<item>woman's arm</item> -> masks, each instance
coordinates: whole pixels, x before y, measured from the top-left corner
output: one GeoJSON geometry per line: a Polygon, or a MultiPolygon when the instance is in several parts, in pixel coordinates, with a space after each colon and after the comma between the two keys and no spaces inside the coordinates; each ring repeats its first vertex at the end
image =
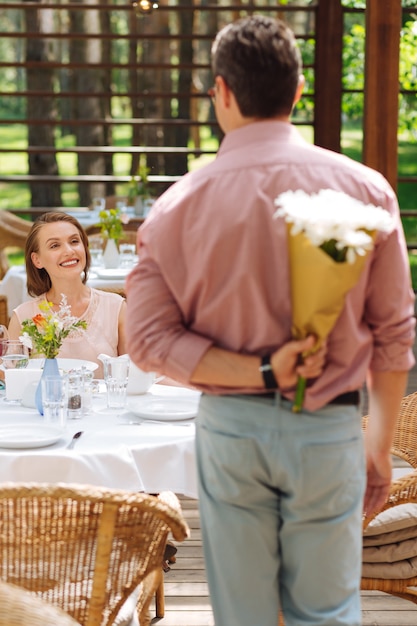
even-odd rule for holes
{"type": "Polygon", "coordinates": [[[118,355],[127,354],[126,331],[126,301],[124,300],[121,307],[119,312],[118,323],[118,355]]]}
{"type": "Polygon", "coordinates": [[[9,324],[8,329],[10,339],[17,340],[22,333],[22,328],[17,316],[13,311],[9,324]]]}

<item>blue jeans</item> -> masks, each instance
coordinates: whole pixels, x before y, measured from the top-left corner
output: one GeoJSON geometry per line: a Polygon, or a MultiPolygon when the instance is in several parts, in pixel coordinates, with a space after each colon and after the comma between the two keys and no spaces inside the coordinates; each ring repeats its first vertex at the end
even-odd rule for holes
{"type": "Polygon", "coordinates": [[[313,413],[303,411],[298,414],[292,413],[290,403],[277,394],[275,399],[259,399],[248,396],[203,396],[200,403],[196,438],[201,520],[207,575],[216,626],[277,626],[279,609],[283,610],[286,626],[361,626],[360,589],[362,533],[362,503],[365,485],[365,466],[360,414],[355,406],[330,405],[313,413]]]}

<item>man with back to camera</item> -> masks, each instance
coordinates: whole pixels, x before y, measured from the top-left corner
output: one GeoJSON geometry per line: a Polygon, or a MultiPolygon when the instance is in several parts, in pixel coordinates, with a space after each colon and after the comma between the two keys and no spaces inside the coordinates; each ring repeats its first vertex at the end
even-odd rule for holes
{"type": "Polygon", "coordinates": [[[283,610],[286,626],[357,626],[361,625],[360,597],[362,513],[379,509],[385,500],[391,479],[391,445],[396,417],[406,386],[408,369],[413,365],[414,313],[407,254],[396,197],[386,180],[378,173],[343,156],[306,143],[290,122],[290,114],[302,91],[301,60],[293,34],[281,21],[254,15],[224,27],[217,36],[212,47],[213,96],[216,115],[225,136],[214,163],[185,176],[160,197],[138,235],[140,262],[128,278],[127,334],[130,356],[139,367],[160,372],[203,391],[197,421],[196,444],[199,482],[199,499],[207,573],[215,621],[218,626],[277,626],[279,609],[283,610]],[[357,284],[346,295],[344,307],[324,347],[297,366],[297,357],[314,344],[314,336],[301,341],[291,341],[291,308],[286,226],[283,219],[273,219],[275,198],[284,191],[301,189],[310,194],[326,188],[344,192],[365,203],[383,207],[394,217],[395,227],[391,234],[379,234],[357,284]],[[367,379],[371,420],[363,446],[358,391],[367,379]],[[302,411],[296,415],[291,409],[297,374],[310,378],[302,411]]]}

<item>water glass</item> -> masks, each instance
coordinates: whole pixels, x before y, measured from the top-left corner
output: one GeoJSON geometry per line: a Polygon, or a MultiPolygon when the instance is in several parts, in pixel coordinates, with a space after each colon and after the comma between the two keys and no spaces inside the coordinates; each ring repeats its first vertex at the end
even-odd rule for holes
{"type": "Polygon", "coordinates": [[[21,341],[17,340],[6,339],[0,342],[0,353],[3,367],[5,370],[10,369],[20,369],[27,367],[29,359],[29,349],[21,341]]]}
{"type": "Polygon", "coordinates": [[[130,358],[124,355],[119,357],[107,358],[104,362],[104,378],[107,389],[107,408],[118,409],[124,409],[127,404],[127,389],[130,358]]]}
{"type": "Polygon", "coordinates": [[[94,373],[83,366],[81,370],[82,400],[82,415],[84,416],[89,414],[92,410],[92,401],[94,390],[94,373]]]}
{"type": "Polygon", "coordinates": [[[90,236],[89,239],[89,248],[91,259],[91,263],[92,267],[104,267],[103,253],[104,243],[104,239],[99,236],[90,236]]]}
{"type": "MultiPolygon", "coordinates": [[[[0,324],[0,342],[9,338],[8,330],[6,326],[2,324],[0,324]]],[[[0,344],[0,351],[1,349],[1,342],[0,344]]],[[[0,357],[1,355],[1,350],[0,352],[0,357]]]]}
{"type": "Polygon", "coordinates": [[[46,424],[60,428],[65,430],[67,416],[68,394],[68,382],[66,377],[58,376],[45,376],[41,378],[42,392],[42,400],[44,420],[46,424]]]}
{"type": "Polygon", "coordinates": [[[106,203],[106,201],[104,197],[93,197],[91,205],[91,210],[94,211],[99,212],[105,209],[106,203]]]}
{"type": "Polygon", "coordinates": [[[132,268],[135,262],[135,258],[136,246],[133,244],[124,243],[119,245],[119,267],[124,268],[132,268]]]}

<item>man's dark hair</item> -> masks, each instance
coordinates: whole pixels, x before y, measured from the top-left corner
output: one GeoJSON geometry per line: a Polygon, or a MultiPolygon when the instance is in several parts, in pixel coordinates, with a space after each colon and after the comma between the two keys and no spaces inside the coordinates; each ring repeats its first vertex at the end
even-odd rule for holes
{"type": "Polygon", "coordinates": [[[282,21],[259,15],[255,15],[238,21],[227,26],[218,33],[212,48],[212,67],[214,76],[221,76],[233,92],[242,115],[246,117],[271,118],[277,115],[289,115],[292,109],[301,70],[301,56],[293,33],[282,21]]]}

